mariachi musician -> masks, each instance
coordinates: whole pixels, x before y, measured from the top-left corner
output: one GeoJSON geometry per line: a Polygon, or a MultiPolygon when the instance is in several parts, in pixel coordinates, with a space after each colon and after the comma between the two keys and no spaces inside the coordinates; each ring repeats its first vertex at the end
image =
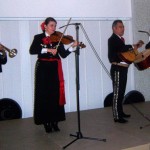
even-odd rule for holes
{"type": "Polygon", "coordinates": [[[123,37],[122,37],[124,34],[124,25],[122,21],[123,20],[115,20],[112,25],[113,34],[111,36],[108,40],[108,57],[110,64],[111,62],[111,67],[110,71],[112,80],[113,88],[113,107],[112,105],[113,115],[114,121],[120,123],[124,123],[129,122],[124,118],[129,118],[130,116],[131,115],[127,114],[124,113],[122,104],[126,88],[127,78],[127,76],[129,64],[123,61],[122,60],[119,56],[118,54],[121,52],[125,52],[129,50],[130,49],[137,48],[137,44],[139,48],[140,47],[142,46],[138,43],[132,46],[133,45],[126,45],[123,37]]]}
{"type": "Polygon", "coordinates": [[[148,43],[147,43],[145,47],[146,49],[150,49],[150,42],[148,43]]]}
{"type": "Polygon", "coordinates": [[[55,19],[51,17],[49,17],[45,19],[45,20],[41,25],[43,32],[43,33],[34,36],[34,38],[30,48],[30,54],[34,55],[32,54],[38,55],[38,57],[35,68],[35,85],[34,106],[34,124],[39,125],[43,124],[46,132],[49,133],[53,131],[60,131],[59,126],[58,128],[58,123],[65,120],[65,112],[64,107],[65,103],[64,82],[62,69],[61,62],[61,57],[65,58],[72,52],[74,47],[78,46],[78,42],[76,41],[73,42],[70,48],[66,49],[65,50],[64,45],[61,41],[59,45],[58,46],[59,41],[53,41],[52,36],[56,31],[56,27],[57,23],[55,19]]]}
{"type": "Polygon", "coordinates": [[[0,43],[0,74],[2,71],[2,65],[6,64],[7,62],[7,57],[6,53],[3,49],[3,47],[0,43]]]}

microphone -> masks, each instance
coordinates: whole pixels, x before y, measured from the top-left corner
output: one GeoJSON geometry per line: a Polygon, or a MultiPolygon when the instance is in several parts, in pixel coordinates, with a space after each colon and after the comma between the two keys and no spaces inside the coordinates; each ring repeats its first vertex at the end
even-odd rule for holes
{"type": "Polygon", "coordinates": [[[139,30],[138,32],[144,32],[145,34],[146,31],[139,30]]]}
{"type": "Polygon", "coordinates": [[[139,30],[138,32],[146,33],[149,37],[150,35],[150,33],[146,31],[139,30]]]}
{"type": "Polygon", "coordinates": [[[139,30],[138,32],[142,32],[147,34],[149,39],[148,39],[150,43],[150,33],[146,31],[139,30]]]}
{"type": "Polygon", "coordinates": [[[66,26],[73,25],[77,25],[75,26],[82,24],[80,23],[73,23],[66,25],[59,27],[59,29],[60,29],[66,26]]]}

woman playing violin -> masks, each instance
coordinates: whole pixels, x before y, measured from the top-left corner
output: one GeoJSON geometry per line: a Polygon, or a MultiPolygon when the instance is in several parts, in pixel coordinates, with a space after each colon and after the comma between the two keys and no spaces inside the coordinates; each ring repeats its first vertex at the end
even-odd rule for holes
{"type": "Polygon", "coordinates": [[[37,54],[38,58],[35,67],[35,85],[34,106],[34,121],[36,125],[40,125],[43,124],[46,132],[48,133],[54,131],[60,131],[59,127],[58,126],[58,122],[66,120],[65,119],[65,112],[64,108],[65,102],[65,98],[64,83],[61,59],[60,57],[65,58],[73,51],[74,51],[74,47],[78,46],[78,42],[76,41],[73,42],[70,48],[66,49],[64,47],[63,43],[58,41],[53,42],[52,36],[55,32],[57,23],[55,19],[51,17],[47,17],[41,26],[43,33],[34,36],[34,38],[29,50],[31,55],[37,54]]]}

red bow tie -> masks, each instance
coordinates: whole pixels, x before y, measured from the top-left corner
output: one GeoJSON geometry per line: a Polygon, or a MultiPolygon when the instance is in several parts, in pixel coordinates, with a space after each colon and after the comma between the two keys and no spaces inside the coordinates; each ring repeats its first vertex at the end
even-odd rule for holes
{"type": "Polygon", "coordinates": [[[125,39],[122,37],[121,36],[121,40],[125,43],[125,39]]]}

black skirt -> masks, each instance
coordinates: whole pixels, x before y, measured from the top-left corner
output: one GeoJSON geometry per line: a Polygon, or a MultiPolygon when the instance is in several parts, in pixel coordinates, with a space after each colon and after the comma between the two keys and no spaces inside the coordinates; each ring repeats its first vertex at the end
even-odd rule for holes
{"type": "Polygon", "coordinates": [[[34,105],[34,121],[36,125],[47,123],[53,121],[57,121],[57,122],[65,120],[65,113],[64,106],[60,106],[59,103],[59,84],[58,69],[58,65],[57,61],[47,61],[37,60],[35,68],[35,86],[34,105]]]}

